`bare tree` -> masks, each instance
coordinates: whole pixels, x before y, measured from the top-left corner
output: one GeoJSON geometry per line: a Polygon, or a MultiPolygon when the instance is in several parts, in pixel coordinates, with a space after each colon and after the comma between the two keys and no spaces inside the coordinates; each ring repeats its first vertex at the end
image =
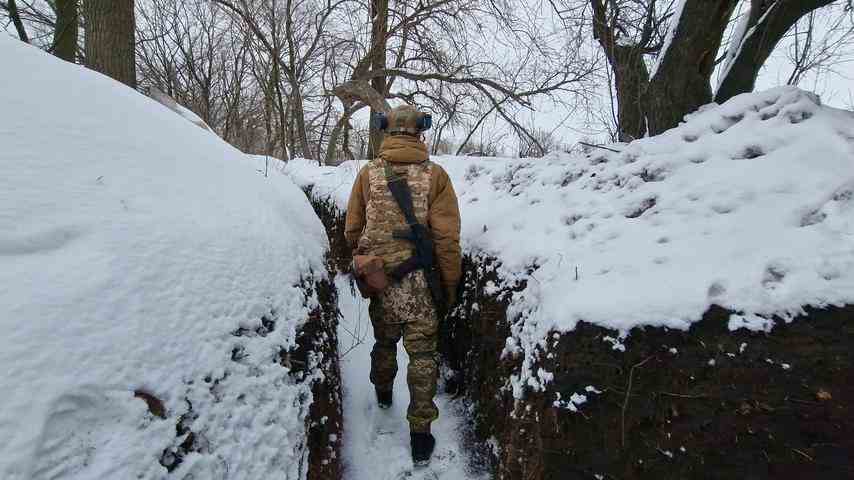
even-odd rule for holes
{"type": "Polygon", "coordinates": [[[521,158],[540,158],[550,153],[563,150],[560,140],[554,134],[554,132],[540,128],[531,128],[532,137],[537,140],[534,141],[526,137],[520,138],[518,156],[521,158]]]}
{"type": "Polygon", "coordinates": [[[266,81],[268,70],[252,55],[252,35],[241,21],[236,21],[211,2],[200,0],[177,2],[169,0],[147,0],[138,7],[138,22],[137,67],[142,89],[156,89],[164,92],[195,113],[224,139],[244,151],[254,153],[278,154],[282,147],[273,131],[274,127],[268,120],[263,86],[258,80],[266,81]]]}
{"type": "MultiPolygon", "coordinates": [[[[590,0],[593,17],[593,34],[606,54],[613,72],[618,106],[619,138],[625,141],[649,134],[654,135],[678,124],[684,115],[713,100],[723,102],[737,94],[752,91],[760,69],[783,36],[805,15],[830,4],[834,0],[750,0],[750,10],[735,30],[728,53],[724,58],[723,72],[716,92],[712,90],[711,77],[718,64],[716,56],[739,0],[685,0],[678,3],[679,10],[673,9],[676,3],[651,0],[590,0]],[[651,70],[646,59],[655,56],[651,70]]],[[[579,9],[577,1],[562,2],[569,9],[579,9]]]]}
{"type": "Polygon", "coordinates": [[[7,11],[11,20],[14,25],[20,39],[22,41],[26,43],[30,43],[29,36],[21,18],[21,16],[17,6],[16,0],[9,0],[4,4],[2,5],[3,9],[7,11]]]}
{"type": "Polygon", "coordinates": [[[792,66],[786,81],[788,85],[799,85],[809,73],[821,74],[832,71],[837,65],[851,62],[854,58],[854,10],[845,5],[837,5],[818,11],[813,11],[801,19],[787,36],[790,43],[784,54],[792,66]]]}
{"type": "MultiPolygon", "coordinates": [[[[388,36],[389,0],[371,0],[370,18],[371,18],[370,64],[372,70],[380,72],[384,71],[387,61],[388,36]]],[[[368,157],[372,158],[377,156],[383,139],[383,134],[371,125],[368,157]]],[[[388,95],[389,86],[385,74],[379,74],[371,79],[371,87],[380,95],[384,97],[388,95]]],[[[372,106],[370,112],[372,116],[381,111],[372,106]]]]}
{"type": "MultiPolygon", "coordinates": [[[[401,98],[409,103],[432,105],[437,98],[448,98],[450,92],[464,93],[471,98],[480,98],[494,108],[494,112],[516,132],[533,142],[537,141],[523,125],[514,119],[513,108],[533,108],[532,99],[552,95],[588,94],[599,65],[584,55],[585,50],[579,47],[580,38],[561,39],[565,42],[557,46],[554,38],[536,35],[537,29],[523,23],[529,16],[516,14],[513,5],[471,0],[439,0],[415,4],[400,2],[390,5],[386,46],[389,52],[387,65],[380,70],[374,62],[382,45],[376,42],[359,43],[351,50],[365,53],[355,56],[348,80],[338,85],[333,92],[340,100],[344,109],[343,119],[367,105],[374,110],[388,110],[388,99],[401,98]],[[375,78],[387,78],[386,91],[380,91],[372,85],[375,78]],[[495,46],[501,40],[508,44],[497,53],[485,45],[495,46]],[[495,28],[489,31],[484,28],[484,20],[488,18],[495,28]]],[[[537,8],[529,5],[523,8],[537,8]]]]}
{"type": "Polygon", "coordinates": [[[136,89],[135,46],[135,23],[134,0],[86,0],[84,4],[85,28],[85,63],[87,67],[109,76],[131,87],[136,89]]]}
{"type": "Polygon", "coordinates": [[[737,53],[727,63],[714,99],[721,103],[738,94],[752,91],[761,68],[779,42],[798,22],[802,17],[831,4],[835,0],[807,0],[770,2],[759,0],[751,0],[749,13],[746,18],[746,25],[737,32],[736,38],[732,40],[733,48],[737,53]]]}
{"type": "Polygon", "coordinates": [[[78,0],[56,0],[55,4],[56,14],[56,23],[53,44],[53,52],[56,56],[72,63],[76,61],[78,47],[79,27],[78,0]]]}
{"type": "Polygon", "coordinates": [[[317,64],[325,58],[320,48],[325,45],[326,27],[331,16],[344,1],[290,0],[213,0],[245,23],[271,61],[272,73],[271,85],[273,89],[281,124],[289,140],[291,153],[309,158],[315,155],[309,141],[309,127],[306,114],[306,87],[310,85],[308,78],[312,73],[321,69],[317,64]]]}

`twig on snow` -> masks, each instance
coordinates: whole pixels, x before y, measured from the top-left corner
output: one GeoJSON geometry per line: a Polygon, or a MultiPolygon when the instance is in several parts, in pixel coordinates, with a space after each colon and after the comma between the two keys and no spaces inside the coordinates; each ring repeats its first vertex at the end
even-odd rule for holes
{"type": "Polygon", "coordinates": [[[621,151],[600,145],[592,144],[585,142],[579,141],[578,144],[592,148],[594,148],[606,150],[616,153],[621,153],[621,151]]]}

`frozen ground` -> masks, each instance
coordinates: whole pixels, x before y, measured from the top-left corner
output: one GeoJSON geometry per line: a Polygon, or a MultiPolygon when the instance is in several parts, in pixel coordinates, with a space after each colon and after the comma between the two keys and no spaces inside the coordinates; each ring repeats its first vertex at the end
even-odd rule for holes
{"type": "Polygon", "coordinates": [[[462,420],[459,415],[460,405],[441,393],[436,397],[441,417],[431,426],[438,444],[429,468],[413,471],[409,443],[409,431],[406,413],[409,397],[406,381],[406,368],[408,359],[401,342],[398,346],[398,373],[395,384],[394,404],[390,410],[381,410],[377,408],[372,384],[369,379],[370,352],[374,342],[368,312],[368,302],[352,292],[347,278],[339,277],[336,282],[339,293],[339,307],[343,316],[339,329],[339,348],[342,355],[341,364],[344,389],[344,436],[343,451],[345,463],[344,479],[351,480],[395,480],[399,478],[452,480],[485,479],[489,477],[469,471],[467,464],[469,458],[461,444],[462,420]]]}

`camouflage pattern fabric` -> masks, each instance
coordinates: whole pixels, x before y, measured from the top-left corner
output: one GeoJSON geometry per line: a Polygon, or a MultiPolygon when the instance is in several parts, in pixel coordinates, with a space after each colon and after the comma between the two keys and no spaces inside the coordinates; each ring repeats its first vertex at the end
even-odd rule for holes
{"type": "Polygon", "coordinates": [[[390,111],[388,115],[388,126],[386,130],[389,133],[405,133],[413,135],[417,135],[421,132],[417,127],[418,118],[424,115],[410,105],[404,105],[395,108],[390,111]]]}
{"type": "MultiPolygon", "coordinates": [[[[393,231],[407,231],[408,227],[403,214],[388,188],[385,170],[386,160],[376,159],[368,164],[370,199],[366,207],[366,220],[365,229],[359,241],[359,252],[381,257],[388,273],[414,254],[414,246],[410,241],[393,238],[393,231]]],[[[431,162],[426,161],[418,164],[402,164],[390,163],[395,174],[405,176],[412,194],[414,213],[419,222],[426,225],[428,213],[428,199],[431,182],[431,162]]]]}
{"type": "Polygon", "coordinates": [[[391,391],[397,371],[397,342],[403,337],[404,346],[410,358],[407,373],[407,380],[410,396],[407,418],[412,432],[430,432],[430,424],[438,418],[438,410],[433,400],[436,394],[438,374],[438,363],[436,358],[438,317],[428,290],[426,279],[422,271],[415,271],[405,277],[400,283],[389,286],[380,297],[371,299],[369,312],[376,342],[371,353],[370,380],[379,390],[391,391]]]}

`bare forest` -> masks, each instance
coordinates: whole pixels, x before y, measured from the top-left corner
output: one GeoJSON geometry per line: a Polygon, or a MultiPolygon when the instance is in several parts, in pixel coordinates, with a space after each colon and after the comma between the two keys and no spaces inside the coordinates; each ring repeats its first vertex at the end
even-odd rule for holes
{"type": "Polygon", "coordinates": [[[814,0],[584,0],[407,0],[125,0],[110,2],[95,0],[0,0],[0,20],[7,33],[67,60],[98,70],[150,95],[167,95],[191,110],[224,139],[243,151],[286,159],[301,157],[327,164],[372,156],[382,137],[368,130],[368,112],[385,110],[404,101],[432,112],[435,127],[427,138],[433,154],[539,157],[554,151],[571,151],[613,141],[627,141],[675,127],[686,114],[709,102],[721,102],[761,86],[789,84],[830,93],[841,106],[851,105],[851,90],[834,86],[844,85],[854,59],[854,12],[850,1],[814,0]]]}

